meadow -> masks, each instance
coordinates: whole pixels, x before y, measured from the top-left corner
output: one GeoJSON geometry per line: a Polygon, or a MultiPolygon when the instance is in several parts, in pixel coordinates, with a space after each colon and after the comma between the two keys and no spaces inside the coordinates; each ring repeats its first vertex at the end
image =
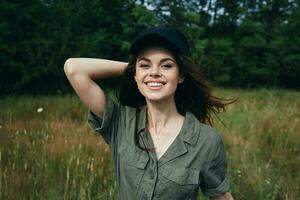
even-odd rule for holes
{"type": "MultiPolygon", "coordinates": [[[[6,96],[0,98],[0,199],[6,200],[39,199],[102,199],[118,199],[117,192],[112,172],[109,147],[99,135],[93,133],[87,123],[87,109],[75,95],[54,95],[50,96],[6,96]]],[[[229,98],[235,97],[239,100],[234,104],[227,107],[227,111],[219,115],[220,120],[216,119],[214,124],[222,134],[227,151],[229,175],[231,179],[232,193],[236,200],[295,200],[300,199],[300,99],[300,92],[283,90],[267,89],[250,90],[216,89],[216,94],[229,98]]],[[[207,199],[199,193],[199,200],[207,199]]]]}

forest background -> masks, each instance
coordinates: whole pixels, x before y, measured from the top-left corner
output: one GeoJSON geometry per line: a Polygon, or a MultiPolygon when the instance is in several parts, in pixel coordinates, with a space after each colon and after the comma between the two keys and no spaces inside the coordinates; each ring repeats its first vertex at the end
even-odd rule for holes
{"type": "MultiPolygon", "coordinates": [[[[21,1],[13,0],[0,2],[0,94],[17,93],[44,93],[69,91],[70,87],[63,72],[63,64],[68,57],[94,57],[126,61],[128,57],[128,48],[139,31],[150,26],[170,26],[178,28],[188,35],[192,48],[192,57],[204,71],[208,79],[217,85],[239,88],[272,87],[299,89],[300,83],[299,79],[300,75],[300,13],[299,0],[238,0],[234,1],[224,0],[170,0],[166,1],[156,0],[139,1],[135,0],[86,0],[25,0],[21,1]]],[[[108,80],[104,87],[112,87],[116,81],[108,80]]]]}

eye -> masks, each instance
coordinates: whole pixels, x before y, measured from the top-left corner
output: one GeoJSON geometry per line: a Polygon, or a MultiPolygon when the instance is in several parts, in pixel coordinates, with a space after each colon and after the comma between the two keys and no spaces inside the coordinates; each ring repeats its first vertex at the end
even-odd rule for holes
{"type": "Polygon", "coordinates": [[[172,67],[172,65],[170,64],[166,64],[161,66],[164,68],[168,68],[167,69],[172,67]]]}
{"type": "Polygon", "coordinates": [[[148,68],[150,66],[146,64],[140,64],[139,67],[144,68],[148,68]]]}

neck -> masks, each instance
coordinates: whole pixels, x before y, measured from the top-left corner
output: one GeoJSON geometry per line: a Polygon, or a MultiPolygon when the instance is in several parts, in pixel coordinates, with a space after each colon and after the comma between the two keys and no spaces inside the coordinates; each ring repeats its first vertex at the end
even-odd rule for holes
{"type": "Polygon", "coordinates": [[[167,126],[169,123],[175,120],[178,120],[179,117],[181,117],[177,110],[174,98],[171,98],[167,100],[157,101],[148,101],[147,99],[147,108],[148,128],[157,130],[167,126]]]}

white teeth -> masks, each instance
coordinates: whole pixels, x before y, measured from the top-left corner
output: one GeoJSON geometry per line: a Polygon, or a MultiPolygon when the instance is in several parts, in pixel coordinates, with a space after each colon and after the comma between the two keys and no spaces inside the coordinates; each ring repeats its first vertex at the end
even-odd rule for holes
{"type": "Polygon", "coordinates": [[[158,87],[164,85],[162,83],[154,82],[148,82],[147,85],[149,86],[158,87]]]}

